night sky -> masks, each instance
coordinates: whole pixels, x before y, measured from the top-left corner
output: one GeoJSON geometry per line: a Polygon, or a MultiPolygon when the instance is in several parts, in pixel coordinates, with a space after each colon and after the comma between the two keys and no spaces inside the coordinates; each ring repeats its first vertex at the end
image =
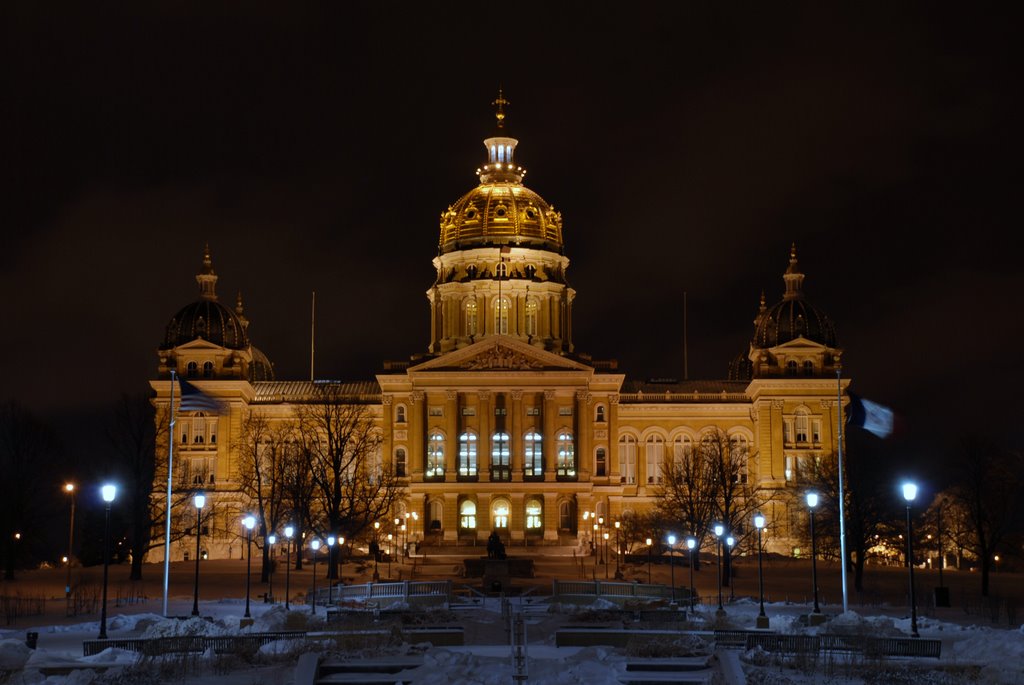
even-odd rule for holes
{"type": "Polygon", "coordinates": [[[273,360],[279,379],[308,379],[310,292],[317,291],[317,377],[368,380],[386,359],[406,359],[429,343],[428,301],[441,211],[475,185],[499,84],[510,101],[508,124],[528,185],[563,213],[570,282],[577,292],[573,332],[578,350],[618,361],[629,378],[682,377],[683,292],[688,293],[690,378],[725,378],[729,360],[747,348],[761,290],[771,304],[781,299],[790,243],[796,243],[808,299],[833,317],[854,391],[897,409],[908,431],[887,447],[922,468],[968,429],[1021,445],[1019,344],[1024,278],[1011,233],[1019,228],[1019,73],[1012,69],[1015,21],[972,5],[831,9],[761,2],[724,9],[720,3],[608,4],[424,3],[414,16],[405,3],[229,4],[153,3],[111,14],[96,5],[8,4],[3,21],[4,249],[0,251],[0,288],[6,313],[0,342],[0,399],[18,399],[38,415],[62,420],[101,414],[123,392],[143,392],[157,367],[156,349],[172,314],[199,295],[194,279],[208,241],[226,305],[242,290],[252,339],[273,360]]]}

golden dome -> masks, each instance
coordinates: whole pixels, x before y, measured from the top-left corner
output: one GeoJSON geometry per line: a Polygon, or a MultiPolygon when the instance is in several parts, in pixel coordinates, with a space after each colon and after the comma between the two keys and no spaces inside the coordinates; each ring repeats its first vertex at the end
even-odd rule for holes
{"type": "Polygon", "coordinates": [[[441,254],[471,248],[506,245],[537,248],[561,253],[563,248],[561,215],[535,192],[521,184],[526,171],[514,163],[513,158],[518,141],[505,135],[503,105],[508,104],[499,91],[497,115],[498,134],[483,141],[488,153],[488,162],[476,171],[481,183],[451,205],[440,217],[440,233],[439,248],[441,254]]]}

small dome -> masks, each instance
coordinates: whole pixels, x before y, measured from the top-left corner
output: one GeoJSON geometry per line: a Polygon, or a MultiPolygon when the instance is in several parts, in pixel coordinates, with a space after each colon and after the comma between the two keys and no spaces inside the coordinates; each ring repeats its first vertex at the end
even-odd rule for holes
{"type": "Polygon", "coordinates": [[[259,349],[252,345],[251,349],[252,360],[248,369],[248,378],[250,382],[265,381],[274,381],[275,377],[273,367],[267,356],[259,349]]]}
{"type": "Polygon", "coordinates": [[[795,245],[791,249],[789,265],[783,277],[786,285],[786,289],[783,300],[770,308],[764,309],[764,299],[762,294],[762,308],[755,321],[755,335],[752,343],[754,347],[763,349],[770,348],[801,338],[832,348],[838,347],[838,341],[834,326],[826,314],[805,300],[802,289],[804,275],[798,268],[795,245]]]}
{"type": "Polygon", "coordinates": [[[245,349],[249,343],[243,324],[235,313],[222,304],[214,300],[199,300],[184,307],[175,315],[167,325],[164,339],[161,349],[170,349],[201,338],[216,345],[231,349],[245,349]]]}

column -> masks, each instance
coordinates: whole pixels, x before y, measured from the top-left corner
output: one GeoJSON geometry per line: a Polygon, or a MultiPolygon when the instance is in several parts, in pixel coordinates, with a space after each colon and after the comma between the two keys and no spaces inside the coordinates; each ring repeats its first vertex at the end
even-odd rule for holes
{"type": "Polygon", "coordinates": [[[619,463],[618,436],[618,425],[619,393],[609,395],[608,420],[608,452],[606,455],[607,464],[606,466],[611,484],[619,484],[621,476],[621,467],[619,463]]]}
{"type": "Polygon", "coordinates": [[[408,450],[407,457],[408,461],[407,468],[418,480],[422,480],[422,476],[424,469],[425,442],[426,438],[425,431],[426,405],[424,391],[413,391],[409,396],[410,404],[408,411],[408,450]]]}
{"type": "MultiPolygon", "coordinates": [[[[387,460],[388,463],[394,463],[394,442],[393,399],[393,395],[382,395],[382,459],[387,460]]],[[[411,469],[415,462],[411,461],[411,455],[407,455],[407,469],[411,469]]]]}
{"type": "Polygon", "coordinates": [[[546,541],[558,541],[558,525],[559,521],[558,502],[558,498],[557,494],[547,493],[543,495],[543,521],[544,525],[543,538],[546,541]]]}
{"type": "Polygon", "coordinates": [[[446,542],[456,542],[458,533],[458,492],[445,492],[443,495],[444,506],[443,519],[443,540],[446,542]]]}
{"type": "Polygon", "coordinates": [[[523,541],[525,537],[525,497],[524,493],[511,493],[510,498],[510,508],[509,529],[510,539],[514,541],[523,541]]]}
{"type": "Polygon", "coordinates": [[[557,415],[556,394],[555,390],[545,390],[543,406],[543,429],[542,434],[545,481],[555,481],[555,450],[556,444],[555,435],[557,415]]]}
{"type": "Polygon", "coordinates": [[[445,416],[446,436],[444,460],[445,474],[445,483],[456,483],[458,448],[458,436],[461,425],[461,413],[458,400],[458,393],[454,390],[447,390],[446,395],[445,416]]]}
{"type": "Polygon", "coordinates": [[[492,428],[494,424],[493,409],[491,401],[491,392],[487,390],[481,390],[478,394],[479,400],[478,404],[479,418],[478,457],[478,465],[479,481],[484,482],[490,481],[491,440],[492,428]]]}
{"type": "Polygon", "coordinates": [[[590,480],[590,475],[593,471],[592,466],[594,457],[591,446],[592,420],[590,407],[592,400],[592,394],[585,390],[578,390],[576,394],[575,422],[577,469],[579,480],[590,480]]]}
{"type": "Polygon", "coordinates": [[[511,419],[506,425],[510,425],[510,445],[511,453],[510,466],[512,470],[511,476],[512,482],[522,482],[524,465],[523,420],[522,414],[523,410],[522,398],[523,390],[511,390],[512,405],[510,409],[511,419]]]}

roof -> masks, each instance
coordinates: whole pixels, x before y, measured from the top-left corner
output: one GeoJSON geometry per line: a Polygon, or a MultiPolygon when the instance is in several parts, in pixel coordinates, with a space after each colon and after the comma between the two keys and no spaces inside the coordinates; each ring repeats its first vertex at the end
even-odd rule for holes
{"type": "Polygon", "coordinates": [[[254,403],[280,403],[284,402],[301,403],[309,403],[318,401],[323,398],[324,391],[329,388],[340,397],[356,402],[369,403],[381,401],[381,389],[376,381],[356,381],[350,382],[326,380],[322,381],[279,381],[257,382],[253,384],[256,393],[254,403]]]}

